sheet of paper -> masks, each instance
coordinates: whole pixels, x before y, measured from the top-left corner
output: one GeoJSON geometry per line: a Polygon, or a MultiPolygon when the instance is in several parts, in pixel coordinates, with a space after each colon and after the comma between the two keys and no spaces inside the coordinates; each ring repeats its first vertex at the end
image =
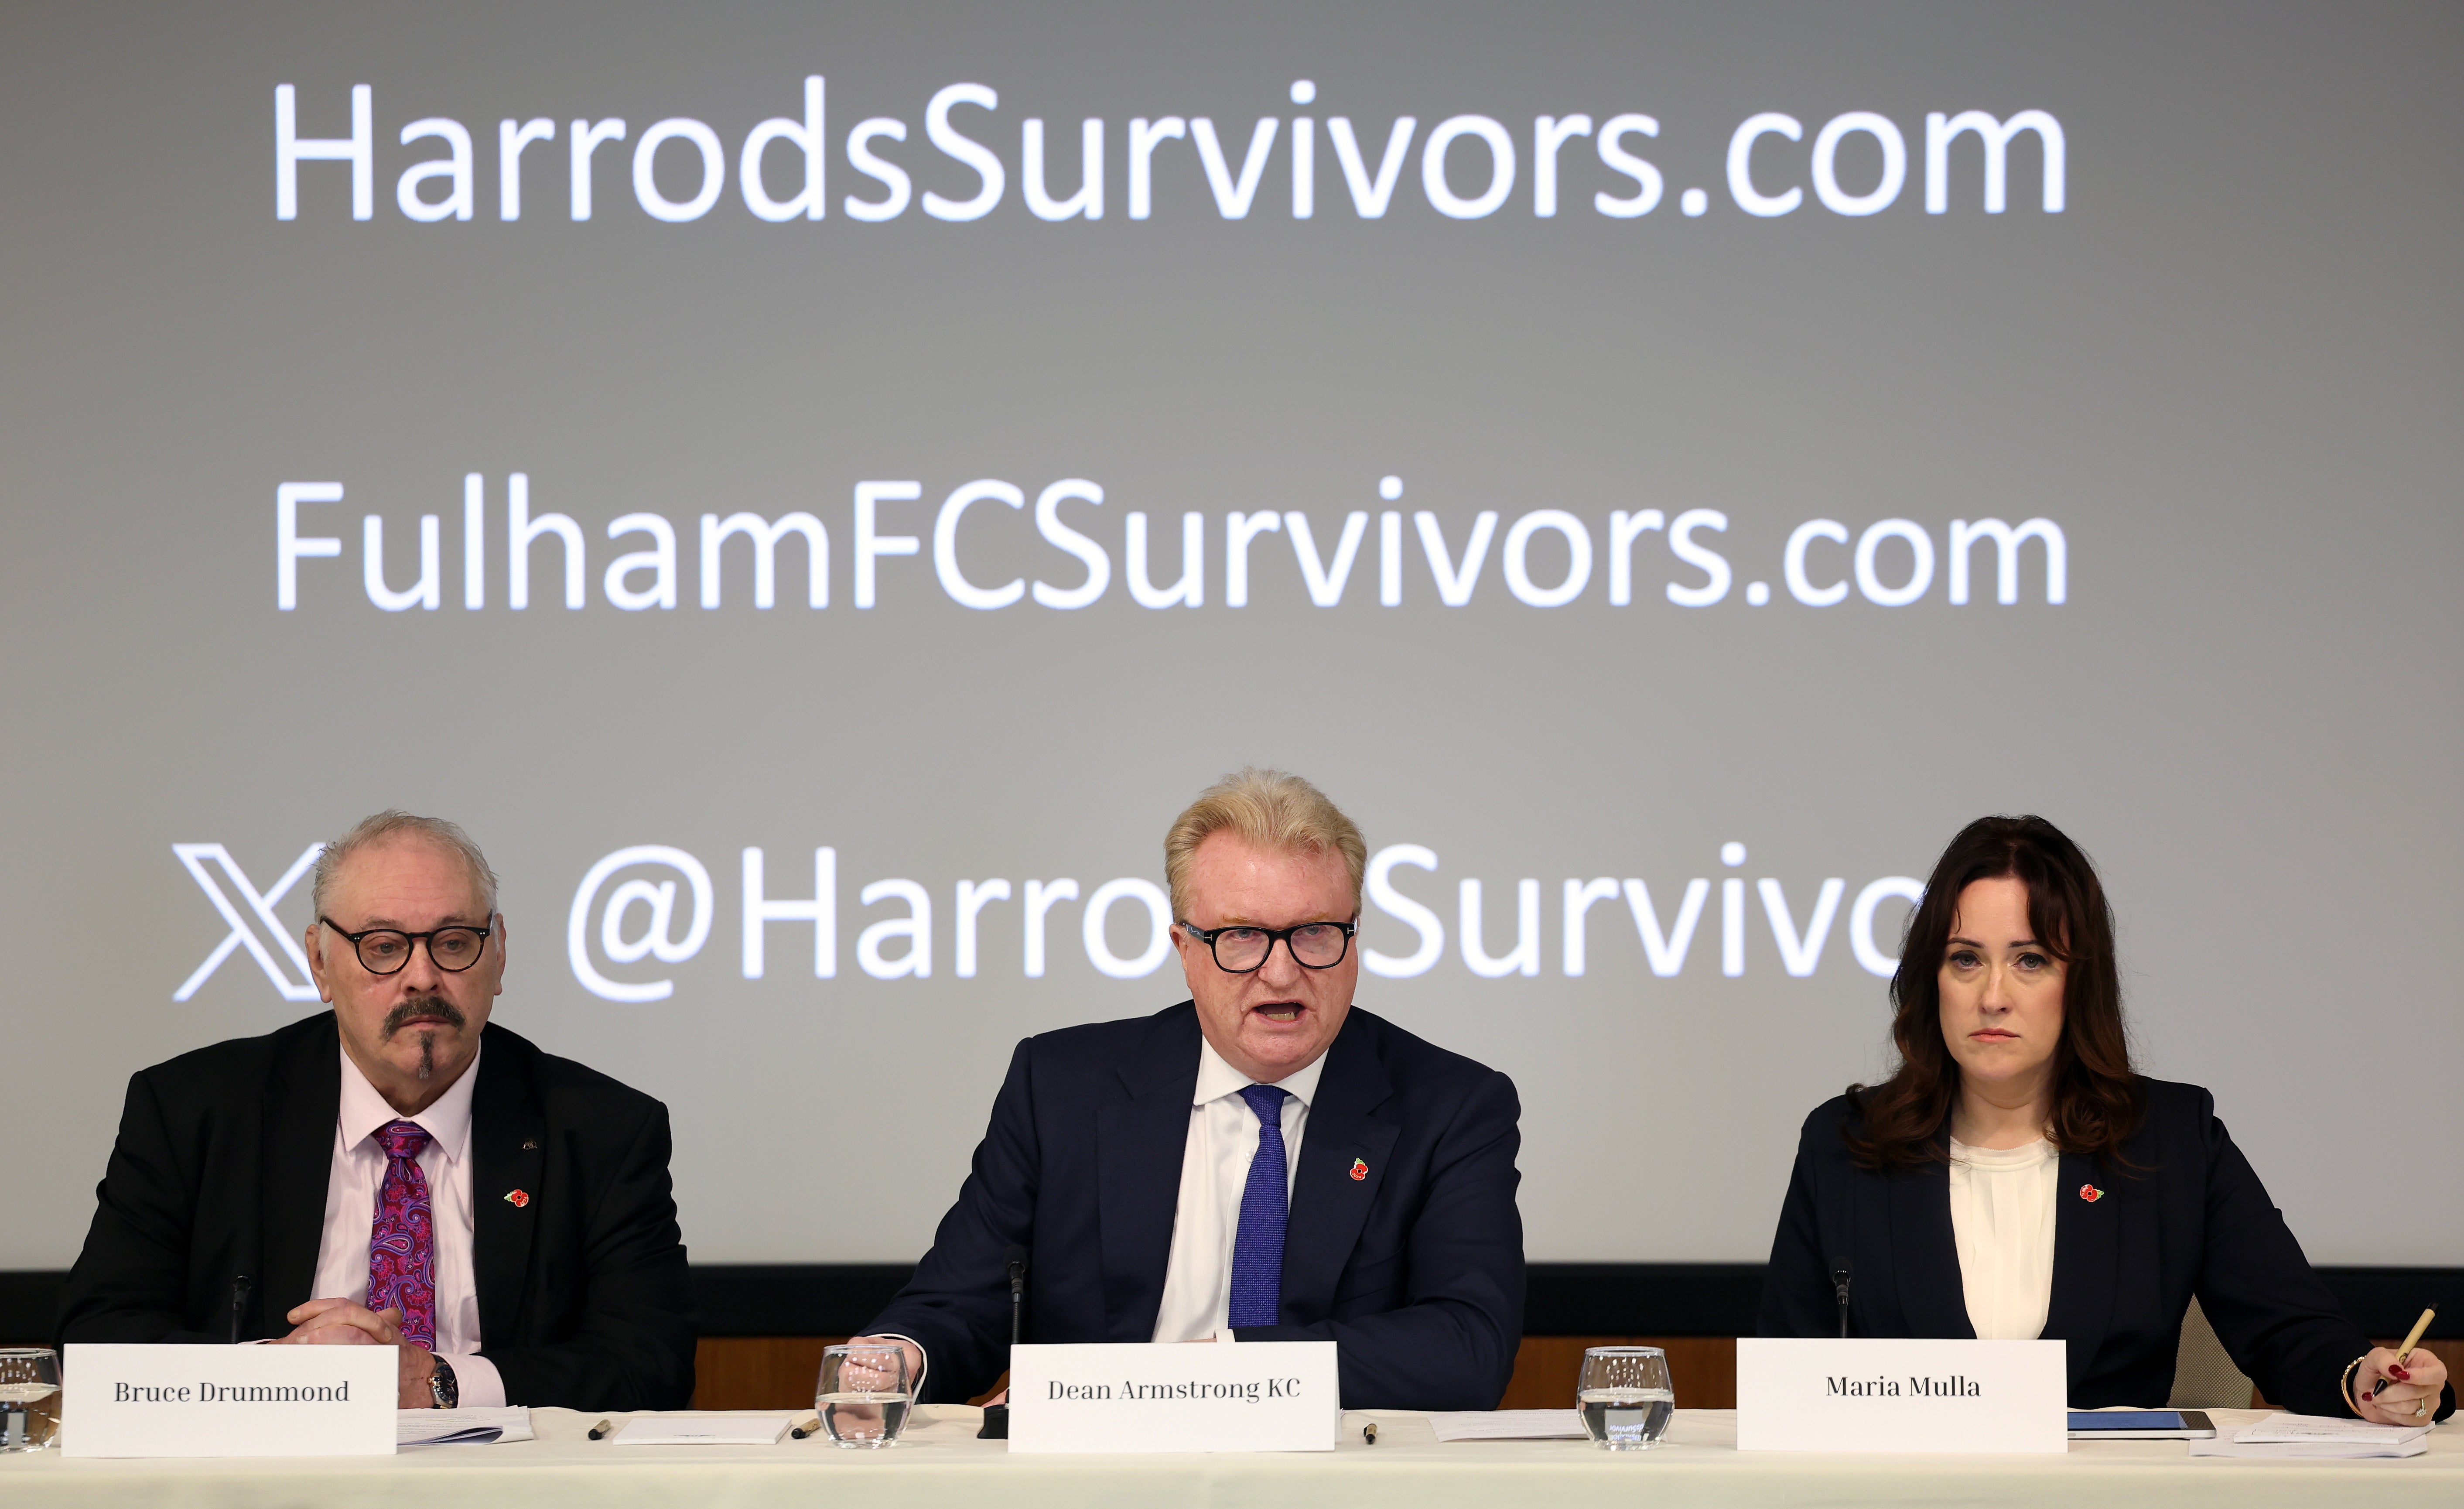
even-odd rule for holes
{"type": "Polygon", "coordinates": [[[2190,1441],[2188,1455],[2195,1457],[2239,1457],[2243,1458],[2315,1459],[2388,1458],[2423,1455],[2429,1451],[2427,1440],[2417,1436],[2401,1442],[2310,1440],[2284,1442],[2247,1442],[2220,1437],[2190,1441]]]}
{"type": "Polygon", "coordinates": [[[2399,1444],[2427,1435],[2429,1425],[2408,1427],[2380,1425],[2348,1418],[2308,1416],[2277,1411],[2235,1432],[2233,1439],[2241,1444],[2274,1444],[2320,1442],[2399,1444]]]}
{"type": "Polygon", "coordinates": [[[614,1445],[773,1445],[784,1436],[794,1417],[787,1415],[731,1416],[689,1414],[637,1417],[627,1422],[613,1437],[614,1445]]]}
{"type": "Polygon", "coordinates": [[[2233,1433],[2233,1440],[2251,1446],[2272,1441],[2277,1445],[2302,1440],[2363,1440],[2396,1446],[2430,1434],[2430,1425],[2370,1425],[2367,1420],[2342,1420],[2334,1415],[2291,1415],[2277,1412],[2255,1425],[2244,1425],[2233,1433]]]}
{"type": "Polygon", "coordinates": [[[426,1409],[397,1410],[397,1445],[485,1444],[501,1441],[521,1441],[535,1439],[528,1407],[457,1409],[449,1410],[426,1409]]]}
{"type": "Polygon", "coordinates": [[[1572,1409],[1522,1409],[1491,1411],[1433,1412],[1428,1417],[1438,1441],[1583,1439],[1586,1434],[1577,1412],[1572,1409]]]}

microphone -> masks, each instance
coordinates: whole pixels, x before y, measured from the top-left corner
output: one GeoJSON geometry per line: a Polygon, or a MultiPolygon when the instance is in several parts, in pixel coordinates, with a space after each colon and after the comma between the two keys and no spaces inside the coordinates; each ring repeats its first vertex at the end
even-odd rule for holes
{"type": "Polygon", "coordinates": [[[230,1322],[230,1340],[232,1344],[240,1343],[243,1318],[247,1302],[253,1291],[253,1278],[245,1274],[235,1276],[231,1286],[230,1322]]]}
{"type": "Polygon", "coordinates": [[[1833,1256],[1831,1276],[1837,1307],[1839,1339],[1847,1339],[1849,1335],[1849,1313],[1851,1279],[1851,1267],[1849,1259],[1844,1254],[1833,1256]]]}
{"type": "MultiPolygon", "coordinates": [[[[1012,1243],[1005,1250],[1005,1265],[1009,1282],[1011,1304],[1011,1343],[1014,1349],[1023,1341],[1023,1308],[1029,1254],[1024,1247],[1012,1243]]],[[[1008,1409],[1005,1404],[986,1406],[978,1439],[1006,1439],[1008,1435],[1008,1409]]]]}

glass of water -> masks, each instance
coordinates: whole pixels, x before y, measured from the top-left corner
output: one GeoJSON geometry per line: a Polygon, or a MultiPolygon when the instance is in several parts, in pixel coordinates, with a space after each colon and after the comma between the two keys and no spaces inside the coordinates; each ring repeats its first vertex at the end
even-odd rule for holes
{"type": "Polygon", "coordinates": [[[50,1348],[0,1348],[0,1453],[41,1451],[57,1443],[60,1376],[56,1354],[50,1348]]]}
{"type": "Polygon", "coordinates": [[[1674,1395],[1666,1356],[1661,1348],[1644,1346],[1602,1346],[1586,1349],[1577,1384],[1578,1409],[1586,1431],[1594,1446],[1612,1451],[1641,1451],[1660,1446],[1674,1412],[1674,1395]]]}
{"type": "Polygon", "coordinates": [[[913,1408],[914,1382],[909,1375],[905,1352],[898,1344],[847,1343],[826,1346],[818,1385],[816,1409],[833,1444],[847,1449],[879,1449],[895,1445],[913,1408]]]}

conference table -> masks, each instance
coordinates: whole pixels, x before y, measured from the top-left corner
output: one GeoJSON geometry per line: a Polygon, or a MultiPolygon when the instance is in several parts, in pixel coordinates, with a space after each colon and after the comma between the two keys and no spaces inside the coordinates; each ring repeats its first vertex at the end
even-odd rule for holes
{"type": "MultiPolygon", "coordinates": [[[[1612,1454],[1579,1441],[1437,1442],[1426,1416],[1401,1411],[1350,1411],[1333,1453],[1088,1456],[1010,1454],[1003,1442],[976,1440],[979,1411],[960,1406],[923,1407],[904,1441],[884,1452],[841,1451],[821,1437],[762,1447],[621,1447],[586,1439],[596,1417],[560,1409],[534,1410],[535,1441],[412,1448],[393,1456],[266,1459],[95,1460],[35,1453],[0,1459],[0,1499],[15,1509],[53,1505],[241,1506],[573,1505],[598,1509],[693,1505],[695,1509],[934,1506],[972,1509],[1159,1509],[1175,1505],[1270,1509],[1324,1504],[1350,1509],[1494,1509],[1501,1504],[1703,1506],[1811,1505],[2069,1505],[2259,1506],[2368,1503],[2372,1509],[2464,1504],[2464,1431],[2434,1430],[2428,1454],[2407,1459],[2339,1461],[2191,1459],[2185,1441],[2075,1442],[2063,1456],[1739,1454],[1733,1410],[1678,1410],[1661,1450],[1612,1454]],[[1362,1441],[1362,1424],[1378,1423],[1376,1444],[1362,1441]]],[[[2213,1410],[2221,1432],[2258,1419],[2256,1411],[2213,1410]]]]}

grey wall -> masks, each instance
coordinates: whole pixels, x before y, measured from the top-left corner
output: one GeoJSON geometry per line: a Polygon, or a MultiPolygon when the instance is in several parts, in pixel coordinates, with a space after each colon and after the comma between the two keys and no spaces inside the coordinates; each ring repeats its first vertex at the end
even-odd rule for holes
{"type": "MultiPolygon", "coordinates": [[[[1160,877],[1159,836],[1178,807],[1242,763],[1310,775],[1367,829],[1373,847],[1424,846],[1438,867],[1395,872],[1446,927],[1443,957],[1411,978],[1364,977],[1361,1002],[1514,1076],[1526,1101],[1523,1203],[1535,1259],[1753,1259],[1765,1252],[1800,1116],[1885,1067],[1883,983],[1857,962],[1849,905],[1872,881],[1922,874],[1968,818],[2035,810],[2078,835],[2105,868],[2122,918],[2134,1031],[2145,1069],[2208,1085],[2313,1257],[2451,1264],[2464,1209],[2423,1205],[2403,1138],[2344,1129],[2464,1058],[2451,974],[2439,966],[2463,902],[2455,863],[2459,196],[2447,144],[2460,26],[2453,6],[15,6],[0,18],[0,1027],[11,1045],[0,1266],[69,1260],[133,1069],[314,1008],[284,998],[244,947],[174,1000],[229,932],[173,844],[219,844],[259,888],[315,841],[385,805],[458,818],[504,874],[513,967],[497,1020],[660,1096],[673,1110],[685,1226],[702,1260],[891,1260],[916,1254],[961,1175],[1012,1043],[1023,1033],[1170,1005],[1176,969],[1117,981],[1091,965],[1071,901],[1049,913],[1049,967],[1024,975],[1018,899],[983,912],[979,972],[956,975],[955,886],[1160,877]],[[652,1002],[605,1001],[583,988],[566,949],[575,893],[601,856],[672,846],[713,877],[708,941],[691,958],[590,967],[619,984],[673,982],[652,1002]],[[850,218],[841,196],[881,197],[845,153],[851,127],[890,117],[915,190],[964,198],[978,178],[924,140],[935,91],[978,82],[1000,106],[956,113],[1005,163],[992,213],[850,218]],[[933,525],[943,499],[978,478],[1023,489],[1027,509],[975,505],[957,537],[974,582],[1065,587],[1085,569],[1036,535],[1047,483],[1102,487],[1062,517],[1105,551],[1110,588],[1091,607],[960,607],[935,579],[933,525]],[[1905,519],[1937,557],[1918,600],[1808,607],[1784,585],[1782,553],[1800,523],[1905,519]],[[1925,212],[1926,113],[2042,109],[2066,142],[2065,208],[2041,210],[2035,135],[2011,147],[2009,209],[1987,214],[1977,138],[1950,154],[1949,211],[1925,212]],[[739,196],[736,157],[826,77],[827,216],[771,225],[739,196]],[[781,546],[777,607],[752,607],[749,549],[728,545],[722,607],[699,606],[700,517],[809,510],[830,543],[828,608],[807,607],[801,544],[781,546]],[[1210,117],[1236,160],[1261,117],[1282,122],[1245,219],[1221,211],[1187,139],[1156,155],[1150,218],[1129,215],[1132,117],[1210,117]],[[1563,149],[1558,214],[1534,213],[1535,116],[1655,116],[1650,213],[1613,218],[1595,192],[1630,192],[1586,137],[1563,149]],[[297,218],[275,218],[275,89],[297,88],[301,131],[349,130],[349,89],[373,87],[372,219],[350,218],[350,166],[302,166],[297,218]],[[1700,931],[1675,976],[1655,975],[1621,899],[1590,911],[1588,970],[1566,973],[1566,878],[1639,878],[1666,920],[1691,879],[1709,881],[1700,931]],[[1822,123],[1877,112],[1907,146],[1907,181],[1880,212],[1816,203],[1809,169],[1822,123]],[[661,223],[637,202],[631,153],[650,124],[692,118],[725,152],[726,185],[706,215],[661,223]],[[1515,142],[1517,177],[1493,214],[1431,208],[1420,146],[1441,120],[1480,115],[1515,142]],[[1315,606],[1283,531],[1251,545],[1249,603],[1227,605],[1225,515],[1297,511],[1327,551],[1356,509],[1371,517],[1342,600],[1315,606]],[[759,980],[743,974],[742,851],[759,846],[772,895],[809,897],[813,849],[838,867],[835,977],[814,979],[811,925],[773,925],[759,980]],[[2027,545],[2017,603],[1996,600],[1991,544],[1965,606],[1948,601],[1952,520],[2047,518],[2067,544],[2067,599],[2027,545]],[[1502,574],[1507,531],[1538,510],[1580,520],[1595,555],[1586,590],[1564,607],[1520,601],[1502,574]],[[1706,578],[1647,531],[1633,547],[1632,603],[1608,600],[1611,515],[1714,509],[1726,597],[1701,608],[1664,594],[1706,578]],[[874,979],[860,966],[866,884],[915,880],[934,901],[930,978],[874,979]],[[563,608],[558,546],[536,550],[533,604],[509,609],[509,476],[587,538],[586,607],[563,608]],[[442,141],[401,144],[407,122],[443,117],[475,140],[469,222],[414,223],[395,180],[442,141]],[[1023,201],[1021,122],[1046,121],[1053,188],[1078,184],[1078,122],[1105,122],[1104,217],[1045,224],[1023,201]],[[676,607],[612,606],[609,521],[656,513],[679,535],[676,607]],[[1139,607],[1124,580],[1126,515],[1177,577],[1179,517],[1206,515],[1201,608],[1139,607]],[[1538,881],[1538,973],[1483,978],[1461,952],[1458,885],[1482,881],[1491,954],[1513,939],[1517,882],[1538,881]],[[363,586],[362,519],[381,517],[391,583],[414,578],[420,517],[437,516],[441,607],[381,611],[363,586]],[[1408,113],[1419,122],[1389,211],[1356,212],[1326,123],[1343,116],[1374,155],[1408,113]],[[885,530],[922,553],[883,559],[876,607],[858,609],[853,493],[863,480],[914,480],[885,530]],[[1766,137],[1755,183],[1805,188],[1794,211],[1745,213],[1725,173],[1730,132],[1785,111],[1805,140],[1766,137]],[[297,608],[277,608],[276,486],[340,481],[341,503],[303,504],[301,533],[342,543],[298,565],[297,608]],[[1754,882],[1776,879],[1800,928],[1825,879],[1844,894],[1810,976],[1788,973],[1754,882]],[[1454,552],[1493,509],[1497,536],[1463,607],[1441,602],[1411,514],[1426,510],[1454,552]],[[497,122],[544,117],[519,220],[499,219],[497,122]],[[567,203],[575,117],[626,119],[578,224],[567,203]],[[485,606],[463,607],[463,477],[482,477],[485,606]],[[1290,120],[1315,122],[1313,217],[1292,216],[1290,120]],[[1745,880],[1742,974],[1721,972],[1722,880],[1745,880]],[[1381,607],[1378,515],[1401,518],[1400,605],[1381,607]]],[[[1871,135],[1838,154],[1843,192],[1876,184],[1871,135]]],[[[665,147],[657,187],[686,200],[695,159],[665,147]]],[[[1416,934],[1373,909],[1370,947],[1408,955],[1416,934]]],[[[1146,939],[1133,899],[1107,946],[1135,956],[1146,939]]],[[[1543,588],[1568,548],[1544,532],[1529,555],[1543,588]]],[[[1815,585],[1849,579],[1851,550],[1812,554],[1815,585]]],[[[1476,141],[1451,157],[1456,192],[1484,175],[1476,141]]],[[[1883,548],[1879,580],[1906,579],[1904,543],[1883,548]]]]}

